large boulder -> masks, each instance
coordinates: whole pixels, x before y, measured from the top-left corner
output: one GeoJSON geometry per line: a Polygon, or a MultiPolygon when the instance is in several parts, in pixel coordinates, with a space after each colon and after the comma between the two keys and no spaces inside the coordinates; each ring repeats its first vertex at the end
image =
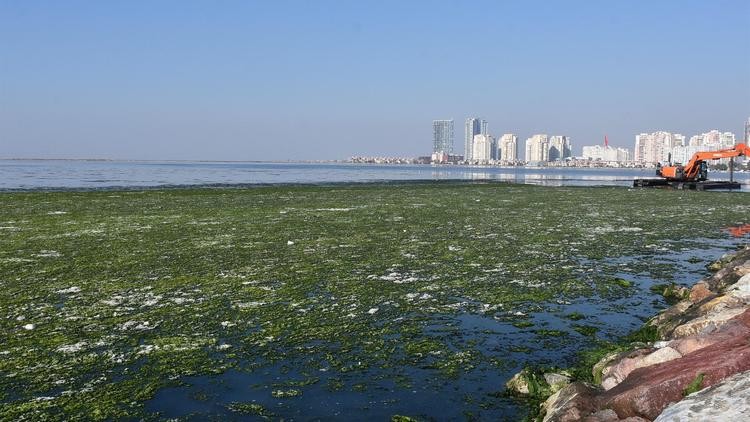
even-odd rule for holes
{"type": "Polygon", "coordinates": [[[647,323],[648,325],[656,327],[661,339],[669,338],[669,336],[674,329],[685,321],[685,314],[694,304],[689,300],[683,300],[672,306],[651,319],[647,323]]]}
{"type": "Polygon", "coordinates": [[[727,295],[736,298],[745,302],[746,304],[750,299],[750,273],[744,275],[734,284],[727,287],[726,290],[727,295]]]}
{"type": "Polygon", "coordinates": [[[675,328],[672,334],[674,338],[680,338],[701,333],[711,332],[715,330],[737,316],[745,312],[744,307],[739,307],[737,308],[730,308],[713,311],[706,315],[687,322],[675,328]]]}
{"type": "Polygon", "coordinates": [[[505,385],[507,389],[514,393],[524,395],[528,395],[530,392],[528,373],[526,370],[522,370],[522,371],[515,374],[511,379],[507,381],[505,385]]]}
{"type": "MultiPolygon", "coordinates": [[[[668,404],[682,399],[684,390],[702,374],[702,387],[711,386],[736,373],[750,370],[750,336],[735,336],[724,339],[674,360],[636,369],[623,381],[613,388],[603,393],[600,397],[601,408],[610,408],[616,411],[620,418],[636,416],[652,419],[656,418],[668,404]]],[[[750,327],[750,309],[737,318],[739,323],[750,327]]]]}
{"type": "Polygon", "coordinates": [[[547,400],[542,407],[545,412],[543,422],[566,422],[579,421],[593,412],[598,409],[598,403],[596,399],[597,390],[592,386],[579,382],[575,382],[568,385],[551,396],[547,400]]]}
{"type": "Polygon", "coordinates": [[[690,290],[689,297],[690,302],[695,303],[700,302],[709,297],[716,294],[710,290],[708,283],[704,281],[700,281],[693,286],[690,290]]]}
{"type": "Polygon", "coordinates": [[[668,346],[674,349],[683,355],[691,353],[716,343],[728,341],[734,338],[743,337],[750,338],[750,327],[744,323],[745,313],[738,318],[735,318],[729,321],[716,331],[708,334],[687,336],[667,343],[668,346]]]}
{"type": "Polygon", "coordinates": [[[543,374],[544,380],[549,386],[550,390],[554,393],[560,390],[566,386],[571,383],[571,375],[565,371],[559,372],[548,372],[543,374]]]}
{"type": "Polygon", "coordinates": [[[647,354],[643,354],[630,358],[625,358],[610,368],[607,376],[603,378],[601,385],[606,391],[614,387],[622,381],[634,370],[640,368],[649,366],[679,358],[683,355],[676,350],[668,346],[659,349],[647,354]]]}
{"type": "Polygon", "coordinates": [[[728,421],[745,421],[750,420],[750,372],[742,372],[734,375],[713,386],[692,394],[680,401],[670,405],[656,418],[655,422],[682,422],[717,421],[721,420],[728,421]]]}

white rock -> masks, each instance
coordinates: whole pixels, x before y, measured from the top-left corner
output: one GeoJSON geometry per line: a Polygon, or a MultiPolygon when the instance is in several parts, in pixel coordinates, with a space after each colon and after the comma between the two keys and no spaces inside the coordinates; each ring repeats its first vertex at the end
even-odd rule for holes
{"type": "Polygon", "coordinates": [[[88,344],[85,342],[79,342],[75,344],[61,346],[57,348],[57,351],[64,353],[74,353],[83,350],[83,348],[88,344]]]}
{"type": "Polygon", "coordinates": [[[294,245],[294,242],[290,240],[288,242],[287,240],[287,245],[294,245]]]}
{"type": "Polygon", "coordinates": [[[26,330],[31,330],[35,329],[36,325],[31,323],[25,325],[22,327],[26,330]]]}
{"type": "Polygon", "coordinates": [[[372,315],[373,314],[374,314],[379,311],[379,308],[375,307],[373,308],[372,308],[368,310],[368,314],[372,315]]]}
{"type": "Polygon", "coordinates": [[[727,378],[719,383],[690,395],[678,402],[670,405],[656,418],[654,422],[687,422],[710,421],[743,421],[750,420],[750,371],[739,373],[727,378]]]}
{"type": "Polygon", "coordinates": [[[730,286],[727,290],[728,293],[733,296],[744,300],[750,299],[750,274],[746,274],[739,279],[736,283],[730,286]]]}
{"type": "Polygon", "coordinates": [[[68,294],[79,293],[81,290],[81,288],[77,286],[73,286],[66,289],[62,289],[55,292],[57,293],[62,294],[68,294]]]}

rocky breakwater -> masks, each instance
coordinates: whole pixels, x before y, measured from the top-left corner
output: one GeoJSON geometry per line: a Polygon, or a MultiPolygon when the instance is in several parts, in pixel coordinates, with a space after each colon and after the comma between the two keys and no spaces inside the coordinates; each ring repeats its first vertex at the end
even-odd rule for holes
{"type": "Polygon", "coordinates": [[[553,393],[542,405],[538,419],[545,421],[671,421],[750,420],[750,247],[727,256],[712,266],[716,273],[700,281],[691,288],[676,291],[680,301],[647,322],[641,330],[655,341],[625,343],[605,356],[594,365],[588,382],[574,381],[564,386],[538,385],[543,378],[527,370],[517,375],[507,385],[508,389],[523,394],[520,388],[530,380],[537,390],[553,393]]]}

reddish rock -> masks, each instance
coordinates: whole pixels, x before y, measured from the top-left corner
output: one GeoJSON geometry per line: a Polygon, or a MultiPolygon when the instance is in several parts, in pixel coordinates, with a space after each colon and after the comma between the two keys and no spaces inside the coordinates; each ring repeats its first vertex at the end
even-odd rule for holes
{"type": "Polygon", "coordinates": [[[703,348],[719,342],[725,342],[738,337],[750,337],[750,325],[744,322],[747,315],[747,311],[740,316],[729,321],[718,330],[708,335],[695,335],[686,337],[670,342],[668,345],[684,355],[691,353],[703,348]]]}
{"type": "Polygon", "coordinates": [[[544,404],[546,412],[543,421],[566,422],[581,421],[585,417],[597,410],[597,401],[595,397],[597,390],[581,382],[576,382],[566,386],[548,399],[544,404]]]}
{"type": "Polygon", "coordinates": [[[610,368],[607,374],[603,379],[601,385],[605,390],[609,390],[624,380],[630,373],[636,369],[661,363],[680,358],[682,355],[676,350],[668,346],[653,351],[653,349],[645,349],[645,351],[651,353],[641,354],[623,359],[618,362],[610,368]]]}
{"type": "Polygon", "coordinates": [[[702,281],[697,283],[691,288],[689,296],[689,300],[693,303],[699,302],[715,294],[708,288],[708,284],[702,281]]]}
{"type": "Polygon", "coordinates": [[[715,331],[736,317],[746,312],[744,308],[725,308],[727,309],[715,310],[706,315],[687,322],[675,328],[672,333],[673,338],[681,338],[693,335],[710,333],[715,331]]]}
{"type": "Polygon", "coordinates": [[[605,409],[592,414],[584,418],[582,422],[618,422],[621,420],[614,411],[610,409],[605,409]]]}
{"type": "Polygon", "coordinates": [[[631,372],[636,368],[635,363],[655,350],[652,348],[642,348],[633,350],[622,352],[611,359],[605,364],[601,370],[601,384],[604,389],[609,389],[623,380],[631,372]]]}
{"type": "Polygon", "coordinates": [[[683,398],[683,390],[700,374],[704,374],[702,387],[707,387],[715,384],[727,377],[739,372],[750,370],[750,309],[736,318],[737,324],[746,326],[747,331],[735,326],[735,334],[745,334],[721,338],[721,340],[686,355],[681,358],[635,370],[622,382],[599,397],[601,408],[611,408],[622,418],[638,416],[652,420],[657,417],[666,406],[683,398]]]}
{"type": "Polygon", "coordinates": [[[629,417],[624,419],[620,419],[614,411],[610,409],[605,409],[592,414],[582,419],[583,422],[651,422],[647,420],[639,417],[629,417]]]}

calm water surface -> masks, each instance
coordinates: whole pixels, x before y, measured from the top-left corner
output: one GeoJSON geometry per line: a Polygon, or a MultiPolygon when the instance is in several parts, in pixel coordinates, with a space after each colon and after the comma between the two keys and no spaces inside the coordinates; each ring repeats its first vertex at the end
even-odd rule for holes
{"type": "MultiPolygon", "coordinates": [[[[634,178],[654,176],[654,169],[589,169],[567,168],[514,168],[455,166],[345,164],[199,162],[88,161],[77,160],[0,160],[0,189],[79,188],[140,187],[220,184],[329,183],[418,180],[489,180],[557,186],[586,185],[612,185],[631,186],[634,178]]],[[[746,185],[750,185],[750,173],[736,173],[736,179],[746,185]]],[[[717,180],[728,179],[728,173],[714,172],[710,177],[717,180]]]]}

